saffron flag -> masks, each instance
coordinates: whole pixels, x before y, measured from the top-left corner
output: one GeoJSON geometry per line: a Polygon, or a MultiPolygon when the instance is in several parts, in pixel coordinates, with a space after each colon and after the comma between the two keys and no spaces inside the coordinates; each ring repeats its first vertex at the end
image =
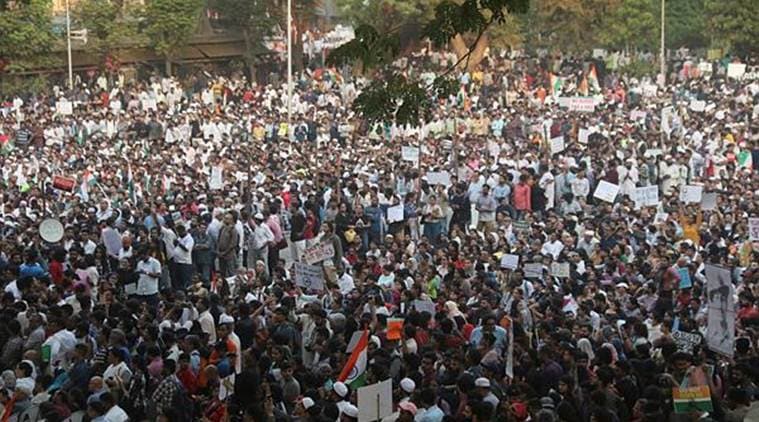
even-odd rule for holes
{"type": "Polygon", "coordinates": [[[590,64],[590,66],[587,78],[588,83],[595,93],[596,92],[600,92],[600,87],[598,79],[597,72],[596,68],[594,64],[590,64]]]}
{"type": "Polygon", "coordinates": [[[364,377],[368,361],[367,352],[368,347],[369,331],[365,329],[339,376],[337,380],[345,383],[353,388],[357,388],[365,384],[365,377],[364,377]]]}
{"type": "Polygon", "coordinates": [[[711,411],[713,410],[709,387],[705,385],[687,388],[672,388],[674,407],[675,413],[685,413],[711,411]]]}

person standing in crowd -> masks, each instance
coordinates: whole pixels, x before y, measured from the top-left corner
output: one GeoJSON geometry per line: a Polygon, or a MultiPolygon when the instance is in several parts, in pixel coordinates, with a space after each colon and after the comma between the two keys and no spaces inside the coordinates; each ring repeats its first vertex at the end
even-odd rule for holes
{"type": "Polygon", "coordinates": [[[219,231],[216,255],[219,261],[219,271],[221,276],[226,278],[233,275],[237,266],[237,256],[239,245],[239,235],[235,227],[235,216],[231,213],[226,213],[223,219],[223,225],[219,231]]]}

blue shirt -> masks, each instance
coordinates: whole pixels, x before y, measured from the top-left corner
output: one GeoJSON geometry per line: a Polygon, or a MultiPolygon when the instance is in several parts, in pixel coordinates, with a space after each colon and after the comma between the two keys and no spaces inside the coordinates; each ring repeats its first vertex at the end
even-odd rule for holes
{"type": "Polygon", "coordinates": [[[419,414],[417,414],[415,418],[415,422],[441,422],[445,416],[443,411],[436,404],[423,412],[419,414]]]}
{"type": "MultiPolygon", "coordinates": [[[[507,337],[507,330],[500,326],[496,325],[494,328],[493,334],[496,340],[495,346],[502,349],[507,345],[506,335],[507,337]]],[[[483,335],[483,327],[478,325],[472,332],[470,338],[470,343],[475,346],[477,346],[481,340],[483,335]]]]}
{"type": "Polygon", "coordinates": [[[38,278],[44,277],[47,273],[42,267],[39,263],[33,263],[31,264],[25,263],[20,265],[19,270],[19,278],[31,277],[38,278]]]}

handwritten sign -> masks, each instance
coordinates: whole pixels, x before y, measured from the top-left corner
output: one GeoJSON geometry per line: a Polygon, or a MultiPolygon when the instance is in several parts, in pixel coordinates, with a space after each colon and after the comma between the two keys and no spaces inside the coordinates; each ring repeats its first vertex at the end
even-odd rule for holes
{"type": "Polygon", "coordinates": [[[428,172],[426,176],[427,177],[427,181],[429,185],[437,185],[450,186],[451,184],[450,178],[451,176],[449,172],[445,171],[439,172],[428,172]]]}
{"type": "Polygon", "coordinates": [[[658,186],[653,186],[639,187],[635,188],[634,196],[634,200],[638,206],[643,207],[653,206],[657,206],[659,203],[658,186]]]}
{"type": "Polygon", "coordinates": [[[525,263],[524,268],[524,277],[529,278],[541,278],[543,274],[543,265],[540,263],[525,263]]]}
{"type": "Polygon", "coordinates": [[[595,191],[593,197],[602,200],[606,202],[613,203],[620,189],[619,185],[613,184],[606,181],[600,181],[595,191]]]}
{"type": "Polygon", "coordinates": [[[686,204],[691,203],[700,203],[702,199],[703,186],[691,185],[686,185],[681,188],[680,195],[679,197],[680,201],[686,204]]]}
{"type": "Polygon", "coordinates": [[[565,262],[564,263],[554,262],[551,265],[551,272],[552,276],[560,278],[568,278],[570,275],[570,264],[565,262]]]}
{"type": "Polygon", "coordinates": [[[69,115],[73,114],[73,103],[69,101],[64,99],[64,100],[59,101],[56,103],[56,107],[58,114],[63,115],[69,115]]]}
{"type": "Polygon", "coordinates": [[[151,110],[156,111],[157,109],[157,103],[155,99],[143,99],[141,103],[144,111],[148,111],[151,110]]]}
{"type": "Polygon", "coordinates": [[[295,284],[307,290],[320,291],[324,290],[324,277],[323,270],[321,267],[314,265],[310,265],[298,262],[294,262],[293,267],[295,284]]]}
{"type": "Polygon", "coordinates": [[[501,258],[500,263],[500,267],[506,269],[514,270],[518,267],[519,259],[519,255],[509,254],[504,254],[501,258]]]}
{"type": "Polygon", "coordinates": [[[591,112],[595,111],[596,100],[591,97],[573,97],[569,105],[569,111],[586,112],[591,112]]]}
{"type": "Polygon", "coordinates": [[[560,136],[553,138],[550,140],[551,144],[551,154],[555,154],[564,151],[565,147],[565,141],[563,136],[560,136]]]}
{"type": "Polygon", "coordinates": [[[303,255],[303,259],[307,264],[312,265],[317,263],[334,257],[335,253],[332,243],[323,242],[312,246],[304,250],[303,255]]]}
{"type": "Polygon", "coordinates": [[[691,100],[689,108],[693,111],[696,112],[702,112],[705,110],[706,106],[706,101],[700,100],[691,100]]]}
{"type": "Polygon", "coordinates": [[[677,347],[677,350],[682,352],[689,353],[693,353],[694,348],[699,345],[700,345],[702,338],[699,334],[691,333],[680,331],[674,331],[672,334],[673,339],[677,347]]]}

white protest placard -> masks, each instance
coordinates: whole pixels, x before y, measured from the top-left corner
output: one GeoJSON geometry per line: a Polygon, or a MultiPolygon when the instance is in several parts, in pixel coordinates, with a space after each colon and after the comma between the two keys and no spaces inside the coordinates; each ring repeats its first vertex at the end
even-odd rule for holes
{"type": "Polygon", "coordinates": [[[388,379],[382,382],[359,388],[357,391],[358,422],[365,422],[380,421],[384,418],[393,414],[392,391],[392,380],[388,379]]]}
{"type": "Polygon", "coordinates": [[[693,111],[696,112],[702,112],[705,110],[706,106],[706,101],[702,100],[691,100],[689,108],[693,111]]]}
{"type": "Polygon", "coordinates": [[[603,59],[605,58],[607,53],[605,49],[595,48],[594,48],[592,53],[593,55],[592,57],[596,59],[603,59]]]}
{"type": "Polygon", "coordinates": [[[693,353],[693,351],[696,346],[700,345],[702,338],[699,334],[691,333],[680,331],[674,331],[672,334],[673,339],[677,347],[677,351],[688,353],[693,353]]]}
{"type": "Polygon", "coordinates": [[[727,77],[730,78],[739,79],[745,74],[746,68],[746,64],[742,63],[729,63],[727,70],[727,77]]]}
{"type": "Polygon", "coordinates": [[[209,188],[212,190],[220,190],[223,186],[223,170],[221,166],[213,166],[211,170],[211,176],[209,182],[209,188]]]}
{"type": "Polygon", "coordinates": [[[617,185],[601,180],[597,186],[593,196],[598,199],[611,203],[613,203],[620,189],[619,185],[617,185]]]}
{"type": "Polygon", "coordinates": [[[681,187],[679,198],[681,202],[685,204],[694,203],[700,203],[702,199],[703,186],[693,185],[687,185],[681,187]]]}
{"type": "Polygon", "coordinates": [[[122,241],[121,236],[118,231],[112,228],[108,227],[102,231],[101,236],[107,252],[110,256],[114,257],[118,257],[120,251],[122,247],[122,241]]]}
{"type": "Polygon", "coordinates": [[[646,97],[653,97],[657,95],[657,91],[658,89],[656,84],[646,84],[648,85],[643,85],[643,96],[646,97]]]}
{"type": "Polygon", "coordinates": [[[707,211],[715,210],[717,206],[717,192],[711,193],[703,193],[701,203],[701,209],[707,211]]]}
{"type": "Polygon", "coordinates": [[[630,119],[634,121],[643,120],[647,117],[647,112],[645,111],[638,110],[634,110],[630,112],[630,119]]]}
{"type": "Polygon", "coordinates": [[[565,143],[564,136],[560,136],[553,138],[550,140],[551,144],[551,154],[555,154],[564,151],[565,147],[565,143]]]}
{"type": "Polygon", "coordinates": [[[569,101],[568,107],[569,111],[586,112],[593,112],[595,109],[595,105],[596,103],[593,97],[571,97],[569,101]]]}
{"type": "Polygon", "coordinates": [[[524,277],[529,278],[541,278],[543,274],[543,265],[540,263],[525,263],[524,268],[524,277]]]}
{"type": "Polygon", "coordinates": [[[449,172],[445,171],[439,172],[428,172],[426,175],[427,181],[429,185],[437,185],[450,186],[451,184],[450,178],[451,176],[449,172]]]}
{"type": "Polygon", "coordinates": [[[56,109],[58,114],[63,115],[69,115],[73,114],[73,103],[65,99],[62,99],[56,103],[56,109]]]}
{"type": "Polygon", "coordinates": [[[645,150],[644,155],[645,158],[652,157],[657,157],[663,155],[663,150],[658,148],[654,148],[656,149],[649,149],[645,150]]]}
{"type": "Polygon", "coordinates": [[[655,215],[654,222],[655,226],[657,224],[663,224],[667,222],[668,218],[668,213],[658,212],[655,215]]]}
{"type": "Polygon", "coordinates": [[[551,272],[552,276],[560,278],[568,278],[570,275],[570,264],[566,262],[552,262],[551,265],[551,272]]]}
{"type": "Polygon", "coordinates": [[[157,110],[157,103],[155,99],[149,99],[151,98],[142,100],[142,106],[143,110],[147,111],[150,110],[157,110]]]}
{"type": "Polygon", "coordinates": [[[316,264],[317,263],[334,257],[335,253],[332,243],[323,242],[305,249],[302,257],[303,261],[310,265],[316,264]]]}
{"type": "Polygon", "coordinates": [[[410,161],[416,163],[419,159],[419,148],[410,146],[402,146],[402,159],[405,161],[410,161]]]}
{"type": "Polygon", "coordinates": [[[654,185],[655,186],[637,187],[635,189],[634,196],[634,200],[638,206],[642,207],[655,206],[659,204],[659,197],[658,186],[654,185]]]}
{"type": "Polygon", "coordinates": [[[324,290],[324,279],[323,268],[315,265],[310,265],[299,262],[295,262],[293,265],[295,284],[306,290],[319,291],[324,290]]]}
{"type": "Polygon", "coordinates": [[[433,316],[436,314],[436,310],[434,302],[430,300],[414,300],[413,305],[417,312],[421,313],[426,312],[433,316]]]}
{"type": "Polygon", "coordinates": [[[577,178],[571,181],[571,190],[574,195],[579,198],[584,198],[586,199],[589,193],[589,183],[587,183],[587,180],[582,180],[577,178]]]}
{"type": "Polygon", "coordinates": [[[734,291],[731,278],[731,273],[728,269],[712,265],[706,265],[704,272],[707,280],[707,291],[708,309],[706,343],[710,350],[732,358],[734,351],[736,312],[735,308],[734,291]]]}
{"type": "Polygon", "coordinates": [[[514,270],[518,267],[519,259],[519,255],[509,254],[504,254],[501,258],[500,263],[500,267],[506,269],[514,270]]]}
{"type": "Polygon", "coordinates": [[[403,205],[396,205],[387,209],[387,222],[390,223],[401,222],[404,218],[404,209],[403,205]]]}
{"type": "Polygon", "coordinates": [[[752,241],[759,241],[759,218],[757,217],[752,217],[754,218],[749,218],[749,239],[752,241]]]}
{"type": "Polygon", "coordinates": [[[583,144],[587,144],[588,142],[588,138],[591,132],[587,129],[582,128],[578,130],[578,142],[583,144]]]}
{"type": "Polygon", "coordinates": [[[703,73],[712,73],[712,64],[709,62],[699,62],[698,67],[699,71],[703,73]]]}

